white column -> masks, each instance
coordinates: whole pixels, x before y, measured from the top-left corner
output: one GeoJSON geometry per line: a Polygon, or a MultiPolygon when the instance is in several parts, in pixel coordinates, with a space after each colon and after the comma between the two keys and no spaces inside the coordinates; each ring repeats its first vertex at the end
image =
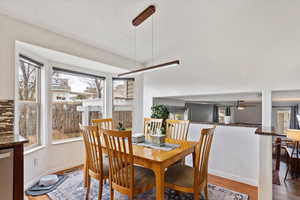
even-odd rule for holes
{"type": "Polygon", "coordinates": [[[134,104],[133,113],[133,132],[142,132],[143,128],[143,120],[144,116],[143,112],[144,94],[144,80],[143,75],[135,76],[134,98],[133,106],[134,104]]]}
{"type": "MultiPolygon", "coordinates": [[[[258,136],[259,138],[259,178],[258,199],[261,200],[272,200],[272,137],[270,136],[258,136]]],[[[265,89],[262,93],[262,123],[264,127],[271,127],[272,113],[272,91],[267,89],[265,89]]]]}
{"type": "Polygon", "coordinates": [[[112,80],[112,76],[107,76],[105,88],[105,92],[104,107],[103,112],[104,116],[102,117],[107,118],[111,118],[112,116],[113,93],[112,94],[113,89],[112,80]]]}

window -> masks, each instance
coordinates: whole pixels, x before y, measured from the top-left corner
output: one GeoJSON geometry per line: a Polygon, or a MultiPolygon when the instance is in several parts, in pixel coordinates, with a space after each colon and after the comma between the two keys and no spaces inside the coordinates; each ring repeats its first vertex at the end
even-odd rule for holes
{"type": "Polygon", "coordinates": [[[65,70],[57,68],[53,68],[51,89],[52,95],[52,136],[54,141],[57,140],[67,139],[80,137],[80,126],[90,125],[92,119],[103,118],[104,98],[104,86],[105,78],[87,74],[65,70]]]}
{"type": "Polygon", "coordinates": [[[224,123],[225,122],[224,117],[225,119],[225,113],[226,107],[218,107],[218,118],[219,116],[218,122],[220,123],[224,123]]]}
{"type": "Polygon", "coordinates": [[[41,70],[42,64],[20,54],[19,60],[18,79],[18,88],[19,98],[17,102],[17,118],[19,134],[29,139],[29,143],[25,144],[25,147],[30,148],[36,147],[41,144],[41,134],[40,127],[41,123],[40,116],[41,105],[40,101],[41,75],[41,70]]]}
{"type": "Polygon", "coordinates": [[[130,130],[132,127],[133,110],[134,90],[134,79],[128,79],[124,78],[120,79],[118,78],[114,78],[113,81],[113,119],[115,123],[114,124],[116,127],[120,122],[126,129],[130,130]]]}
{"type": "Polygon", "coordinates": [[[277,117],[276,123],[276,127],[279,132],[284,133],[290,126],[290,109],[281,109],[276,111],[276,119],[277,117]]]}

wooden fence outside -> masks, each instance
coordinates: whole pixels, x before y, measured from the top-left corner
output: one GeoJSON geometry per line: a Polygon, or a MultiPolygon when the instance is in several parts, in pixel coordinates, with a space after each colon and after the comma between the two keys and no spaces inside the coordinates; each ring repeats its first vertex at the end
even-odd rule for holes
{"type": "Polygon", "coordinates": [[[57,130],[63,133],[75,133],[80,131],[80,124],[82,124],[82,112],[78,111],[77,112],[77,107],[82,105],[82,103],[80,102],[56,102],[52,104],[52,126],[53,130],[57,130]]]}
{"type": "Polygon", "coordinates": [[[132,111],[113,111],[113,116],[114,124],[115,128],[116,128],[119,122],[123,123],[124,127],[127,128],[132,128],[132,111]]]}

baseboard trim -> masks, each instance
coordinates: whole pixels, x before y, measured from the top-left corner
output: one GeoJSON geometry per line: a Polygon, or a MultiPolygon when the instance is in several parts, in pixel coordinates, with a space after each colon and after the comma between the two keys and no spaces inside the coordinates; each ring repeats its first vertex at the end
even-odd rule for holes
{"type": "Polygon", "coordinates": [[[225,173],[221,171],[210,169],[209,170],[209,174],[210,174],[227,179],[242,183],[246,184],[251,186],[258,187],[259,183],[258,185],[258,180],[250,179],[238,176],[233,174],[227,173],[225,173]]]}
{"type": "Polygon", "coordinates": [[[48,170],[42,173],[36,177],[25,183],[24,188],[26,190],[30,187],[32,186],[39,181],[40,178],[44,176],[49,174],[53,174],[60,173],[65,171],[70,170],[77,168],[81,168],[79,167],[83,166],[83,163],[79,163],[78,162],[74,163],[66,165],[53,169],[48,170]]]}

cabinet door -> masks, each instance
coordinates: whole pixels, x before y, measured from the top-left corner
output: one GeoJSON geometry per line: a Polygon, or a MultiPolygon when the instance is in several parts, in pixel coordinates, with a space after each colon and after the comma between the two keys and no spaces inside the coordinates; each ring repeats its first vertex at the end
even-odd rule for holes
{"type": "Polygon", "coordinates": [[[0,150],[0,189],[1,199],[9,200],[13,200],[13,149],[7,149],[5,150],[0,150]]]}

